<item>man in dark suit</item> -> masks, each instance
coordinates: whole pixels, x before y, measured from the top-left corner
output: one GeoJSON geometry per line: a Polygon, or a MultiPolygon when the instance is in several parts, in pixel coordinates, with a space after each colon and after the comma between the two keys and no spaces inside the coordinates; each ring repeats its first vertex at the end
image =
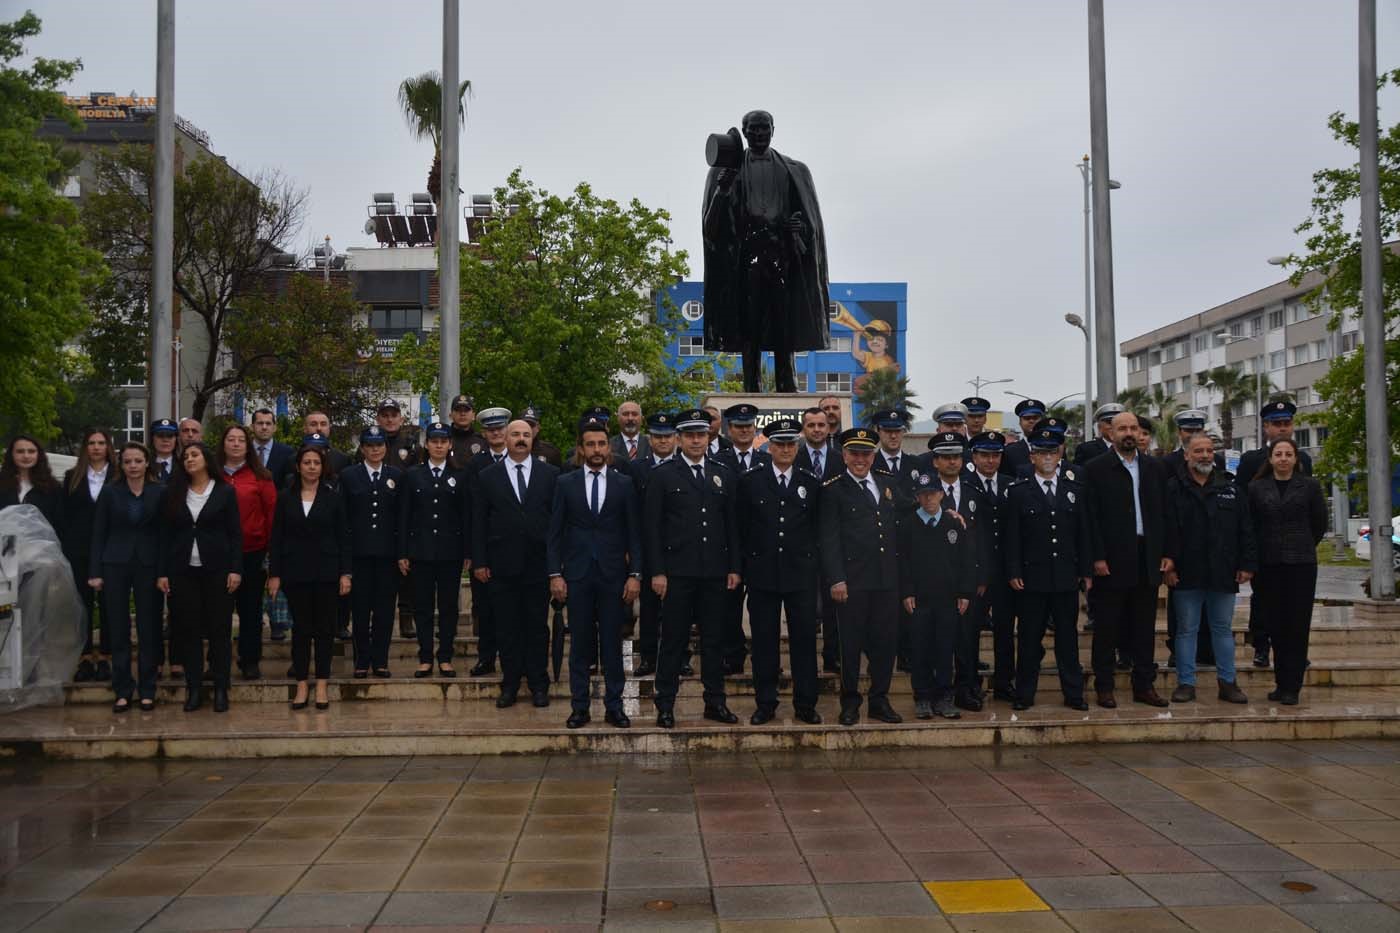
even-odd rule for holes
{"type": "Polygon", "coordinates": [[[640,592],[642,546],[637,492],[629,476],[609,465],[610,447],[607,429],[601,422],[591,421],[581,427],[577,441],[584,468],[563,475],[556,484],[548,530],[546,560],[551,598],[560,603],[568,601],[571,633],[569,665],[571,713],[565,725],[578,729],[589,722],[590,666],[600,654],[604,680],[605,722],[620,728],[631,726],[623,707],[622,695],[625,682],[622,652],[623,607],[633,604],[640,592]],[[594,618],[599,649],[594,640],[594,618]]]}
{"type": "Polygon", "coordinates": [[[652,556],[651,586],[663,602],[663,621],[654,696],[659,728],[674,728],[674,706],[682,665],[688,653],[691,628],[698,625],[701,635],[704,718],[729,725],[739,721],[726,705],[722,644],[724,596],[740,584],[741,557],[735,509],[736,477],[726,466],[705,455],[709,444],[709,418],[704,410],[690,410],[678,416],[682,455],[656,468],[648,480],[644,513],[644,547],[652,556]]]}
{"type": "Polygon", "coordinates": [[[414,676],[420,678],[431,677],[434,659],[434,604],[437,608],[437,661],[441,675],[455,678],[456,672],[452,665],[458,621],[460,580],[463,571],[469,569],[470,514],[466,472],[451,465],[451,428],[436,421],[426,428],[426,461],[405,473],[400,494],[398,545],[400,574],[412,573],[415,587],[414,600],[419,665],[414,676]]]}
{"type": "MultiPolygon", "coordinates": [[[[336,478],[351,463],[350,458],[342,452],[330,447],[331,425],[329,417],[322,411],[311,411],[304,417],[302,446],[318,446],[326,451],[328,464],[336,478]],[[318,434],[321,440],[313,440],[318,434]]],[[[274,473],[279,489],[288,488],[295,480],[294,466],[290,457],[280,477],[274,473]]],[[[332,486],[336,480],[331,479],[332,486]]]]}
{"type": "MultiPolygon", "coordinates": [[[[818,476],[824,482],[845,472],[840,453],[829,441],[829,419],[821,407],[811,407],[802,412],[802,436],[799,442],[795,466],[818,476]]],[[[839,610],[826,586],[821,586],[820,615],[822,643],[822,670],[828,673],[840,671],[841,657],[839,634],[839,610]]]]}
{"type": "Polygon", "coordinates": [[[407,576],[400,573],[397,566],[399,494],[404,471],[388,460],[388,433],[376,424],[361,432],[359,446],[364,462],[347,470],[340,478],[340,492],[345,502],[351,539],[354,584],[351,592],[354,657],[353,677],[363,680],[372,670],[378,678],[389,678],[388,655],[394,619],[395,598],[407,576]]]}
{"type": "Polygon", "coordinates": [[[1121,634],[1132,661],[1133,701],[1156,707],[1169,705],[1154,689],[1153,647],[1157,594],[1163,574],[1174,569],[1169,554],[1176,552],[1172,527],[1165,519],[1166,470],[1160,461],[1139,452],[1137,416],[1125,411],[1114,417],[1111,427],[1114,451],[1092,460],[1083,469],[1085,497],[1090,504],[1095,600],[1095,621],[1092,656],[1098,704],[1109,709],[1117,706],[1113,695],[1115,655],[1121,634]]]}
{"type": "Polygon", "coordinates": [[[527,422],[517,419],[506,426],[508,458],[481,471],[472,489],[472,556],[474,578],[488,586],[501,654],[501,692],[495,704],[499,710],[514,705],[523,677],[528,684],[535,708],[549,705],[548,650],[548,613],[549,589],[545,558],[546,538],[559,470],[531,451],[535,433],[527,422]]]}
{"type": "Polygon", "coordinates": [[[610,440],[610,447],[614,464],[644,459],[650,452],[650,443],[647,435],[641,433],[643,418],[641,407],[636,401],[629,400],[623,402],[619,407],[617,413],[619,433],[610,440]]]}
{"type": "Polygon", "coordinates": [[[1098,436],[1084,441],[1076,446],[1073,458],[1073,465],[1082,467],[1091,460],[1111,450],[1112,445],[1109,439],[1111,420],[1125,409],[1119,403],[1107,403],[1099,407],[1093,415],[1098,436]]]}
{"type": "Polygon", "coordinates": [[[744,561],[744,579],[749,589],[749,612],[753,646],[756,707],[749,723],[759,726],[773,719],[778,703],[781,614],[786,611],[793,682],[793,707],[796,718],[806,724],[820,724],[821,718],[817,711],[816,608],[819,580],[817,546],[817,510],[821,485],[815,474],[795,466],[799,425],[795,419],[781,418],[767,425],[770,461],[743,474],[739,480],[738,514],[744,561]]]}
{"type": "Polygon", "coordinates": [[[870,424],[878,431],[879,446],[872,464],[872,471],[889,477],[911,510],[915,507],[914,490],[917,477],[927,471],[926,457],[919,455],[908,455],[903,452],[902,446],[911,415],[902,409],[889,409],[875,412],[869,418],[870,424]]]}
{"type": "MultiPolygon", "coordinates": [[[[769,454],[755,448],[757,407],[747,403],[740,403],[725,409],[724,415],[729,427],[730,446],[720,449],[712,458],[730,469],[736,477],[771,461],[769,454]]],[[[725,624],[723,638],[724,668],[726,675],[742,674],[748,652],[743,627],[743,620],[746,586],[742,582],[738,587],[727,592],[725,598],[725,624]]]]}
{"type": "Polygon", "coordinates": [[[284,474],[295,451],[291,446],[275,440],[276,424],[275,416],[272,410],[265,408],[259,408],[252,413],[251,430],[254,438],[253,449],[249,455],[257,457],[273,476],[275,480],[284,474]]]}
{"type": "MultiPolygon", "coordinates": [[[[478,639],[478,660],[470,670],[470,677],[492,676],[497,670],[496,663],[499,650],[498,630],[487,584],[483,583],[473,574],[470,581],[473,623],[478,639]]],[[[476,423],[481,427],[482,446],[466,460],[465,471],[468,482],[469,510],[471,493],[481,471],[507,458],[506,429],[512,416],[508,409],[501,407],[490,407],[481,411],[476,423]]]]}
{"type": "MultiPolygon", "coordinates": [[[[643,584],[640,599],[639,635],[636,646],[640,659],[635,672],[638,677],[653,676],[656,672],[662,601],[649,584],[655,565],[654,555],[644,548],[642,554],[643,584]]],[[[647,455],[629,462],[627,472],[635,486],[639,503],[644,503],[649,479],[658,467],[672,459],[676,451],[677,439],[674,416],[663,411],[648,416],[649,449],[647,455]]],[[[681,670],[682,675],[692,675],[688,649],[681,670]]]]}
{"type": "Polygon", "coordinates": [[[1018,417],[1022,439],[1014,443],[1008,443],[1004,449],[1002,463],[1002,472],[1012,478],[1023,474],[1023,469],[1030,465],[1030,451],[1029,440],[1030,434],[1045,415],[1046,405],[1038,399],[1024,399],[1015,406],[1014,412],[1018,417]]]}
{"type": "Polygon", "coordinates": [[[849,726],[859,722],[861,699],[859,680],[862,653],[868,658],[870,716],[883,722],[897,723],[903,720],[888,703],[888,691],[894,668],[899,609],[897,531],[900,514],[892,481],[870,471],[876,446],[874,431],[855,427],[842,433],[840,440],[846,470],[824,483],[819,506],[819,537],[823,582],[840,611],[841,687],[840,725],[849,726]]]}

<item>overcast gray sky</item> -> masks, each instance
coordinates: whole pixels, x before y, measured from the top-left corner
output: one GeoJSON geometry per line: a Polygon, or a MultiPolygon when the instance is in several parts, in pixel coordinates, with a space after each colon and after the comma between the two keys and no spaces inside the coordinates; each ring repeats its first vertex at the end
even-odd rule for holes
{"type": "MultiPolygon", "coordinates": [[[[692,278],[699,278],[699,214],[706,134],[725,130],[753,107],[775,113],[775,148],[808,163],[823,206],[832,280],[909,282],[909,373],[925,409],[970,393],[972,376],[1016,379],[987,391],[1000,408],[1005,388],[1050,399],[1082,389],[1083,339],[1061,317],[1082,308],[1082,188],[1076,164],[1089,146],[1086,3],[1079,0],[758,3],[711,0],[697,2],[462,2],[462,76],[475,86],[463,139],[462,186],[468,194],[493,188],[516,166],[548,190],[565,191],[584,179],[605,195],[668,208],[677,245],[690,253],[692,278]]],[[[1124,184],[1112,200],[1118,335],[1121,340],[1267,285],[1281,277],[1264,259],[1299,246],[1292,228],[1307,215],[1311,172],[1352,159],[1327,137],[1326,115],[1356,109],[1356,12],[1352,0],[1106,0],[1111,175],[1124,184]]],[[[441,65],[441,6],[436,2],[238,0],[224,3],[179,0],[177,18],[176,110],[211,134],[213,149],[243,169],[277,168],[311,190],[305,243],[329,234],[338,248],[372,243],[361,231],[371,191],[424,191],[431,146],[410,139],[395,99],[399,80],[441,65]]],[[[84,60],[72,90],[154,95],[155,2],[0,2],[8,20],[31,6],[45,22],[33,53],[84,60]]],[[[1396,66],[1400,0],[1380,0],[1380,67],[1396,66]]],[[[1395,122],[1394,96],[1382,98],[1382,124],[1395,122]]]]}

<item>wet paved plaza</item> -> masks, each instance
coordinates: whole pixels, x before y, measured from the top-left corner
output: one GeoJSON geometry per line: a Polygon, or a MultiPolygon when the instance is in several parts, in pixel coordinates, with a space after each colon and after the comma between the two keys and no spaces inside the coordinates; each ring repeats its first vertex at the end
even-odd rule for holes
{"type": "Polygon", "coordinates": [[[794,753],[446,758],[377,758],[73,763],[12,759],[0,765],[0,930],[481,929],[1140,931],[1400,930],[1400,741],[1083,746],[1030,749],[909,749],[794,753]]]}

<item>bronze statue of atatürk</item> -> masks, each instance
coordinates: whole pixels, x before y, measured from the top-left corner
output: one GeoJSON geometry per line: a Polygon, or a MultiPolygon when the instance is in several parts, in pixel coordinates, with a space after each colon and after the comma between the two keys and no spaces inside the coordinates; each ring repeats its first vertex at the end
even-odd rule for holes
{"type": "Polygon", "coordinates": [[[705,345],[709,351],[742,353],[745,391],[760,392],[762,351],[773,351],[776,391],[786,393],[796,392],[793,352],[825,349],[828,344],[828,273],[824,229],[811,175],[805,164],[782,155],[770,148],[774,125],[771,114],[757,109],[743,116],[742,131],[749,147],[745,151],[736,129],[710,137],[707,147],[708,172],[703,200],[705,345]]]}

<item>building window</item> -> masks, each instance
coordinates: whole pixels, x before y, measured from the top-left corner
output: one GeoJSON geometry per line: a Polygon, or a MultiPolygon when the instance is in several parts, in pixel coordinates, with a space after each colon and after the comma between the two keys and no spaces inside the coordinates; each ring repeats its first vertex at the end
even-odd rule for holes
{"type": "Polygon", "coordinates": [[[1232,415],[1234,417],[1243,417],[1245,414],[1245,404],[1243,400],[1232,403],[1231,409],[1232,415]]]}
{"type": "Polygon", "coordinates": [[[703,336],[693,335],[695,336],[682,336],[679,341],[679,356],[684,357],[696,357],[704,355],[704,345],[703,336]]]}
{"type": "Polygon", "coordinates": [[[1289,323],[1296,324],[1307,320],[1311,315],[1310,311],[1304,303],[1298,302],[1289,306],[1289,323]]]}
{"type": "Polygon", "coordinates": [[[1339,352],[1343,354],[1356,350],[1359,344],[1359,331],[1340,334],[1339,352]]]}
{"type": "Polygon", "coordinates": [[[1149,366],[1155,366],[1160,365],[1162,361],[1162,352],[1160,349],[1156,349],[1149,352],[1149,366]]]}
{"type": "Polygon", "coordinates": [[[412,331],[417,332],[422,330],[422,309],[418,307],[381,307],[372,309],[370,313],[370,328],[377,332],[395,332],[401,334],[412,331]]]}
{"type": "Polygon", "coordinates": [[[806,360],[808,355],[808,351],[799,351],[794,354],[794,362],[801,362],[806,360]]]}
{"type": "Polygon", "coordinates": [[[839,306],[837,302],[833,301],[829,301],[828,306],[828,316],[831,320],[837,318],[839,314],[839,306]]]}
{"type": "Polygon", "coordinates": [[[1257,337],[1263,333],[1263,316],[1256,316],[1250,320],[1250,334],[1257,337]]]}
{"type": "Polygon", "coordinates": [[[1277,330],[1283,328],[1285,321],[1283,308],[1278,310],[1270,311],[1268,315],[1268,326],[1269,330],[1277,330]]]}
{"type": "Polygon", "coordinates": [[[826,351],[837,351],[846,353],[850,353],[853,348],[853,337],[849,336],[832,336],[826,351]]]}
{"type": "Polygon", "coordinates": [[[1311,430],[1307,428],[1295,429],[1294,438],[1300,447],[1307,448],[1312,447],[1311,438],[1311,430]]]}
{"type": "Polygon", "coordinates": [[[126,412],[125,426],[122,433],[126,442],[139,442],[144,443],[145,437],[145,410],[128,408],[126,412]]]}
{"type": "Polygon", "coordinates": [[[851,392],[851,373],[827,372],[816,374],[814,391],[823,393],[838,392],[851,392]]]}
{"type": "Polygon", "coordinates": [[[1285,369],[1287,357],[1286,351],[1280,350],[1278,351],[1272,351],[1269,356],[1269,366],[1271,370],[1285,369]]]}
{"type": "Polygon", "coordinates": [[[712,379],[713,374],[706,366],[702,368],[688,371],[684,374],[684,378],[691,382],[703,385],[709,385],[712,379]]]}
{"type": "Polygon", "coordinates": [[[1330,435],[1329,429],[1325,426],[1321,426],[1316,429],[1316,440],[1319,447],[1323,445],[1330,435]]]}
{"type": "Polygon", "coordinates": [[[1229,333],[1231,337],[1240,337],[1244,336],[1244,321],[1234,321],[1229,324],[1229,333]]]}
{"type": "Polygon", "coordinates": [[[1162,359],[1163,362],[1173,362],[1177,357],[1177,344],[1171,344],[1164,347],[1162,359]]]}
{"type": "Polygon", "coordinates": [[[1295,390],[1295,404],[1301,406],[1311,404],[1312,398],[1312,391],[1310,387],[1303,387],[1295,390]]]}
{"type": "Polygon", "coordinates": [[[1194,352],[1205,352],[1208,348],[1208,335],[1203,333],[1195,335],[1194,340],[1194,352]]]}
{"type": "Polygon", "coordinates": [[[1134,373],[1142,371],[1144,367],[1145,357],[1144,353],[1138,353],[1129,357],[1128,364],[1129,372],[1134,373]]]}
{"type": "Polygon", "coordinates": [[[1313,342],[1313,359],[1318,360],[1327,360],[1330,356],[1327,339],[1321,339],[1313,342]]]}
{"type": "Polygon", "coordinates": [[[689,300],[682,305],[681,312],[684,319],[691,322],[699,321],[703,316],[703,303],[697,300],[689,300]]]}
{"type": "Polygon", "coordinates": [[[1292,361],[1293,365],[1303,364],[1309,362],[1309,346],[1305,343],[1292,348],[1292,361]]]}

